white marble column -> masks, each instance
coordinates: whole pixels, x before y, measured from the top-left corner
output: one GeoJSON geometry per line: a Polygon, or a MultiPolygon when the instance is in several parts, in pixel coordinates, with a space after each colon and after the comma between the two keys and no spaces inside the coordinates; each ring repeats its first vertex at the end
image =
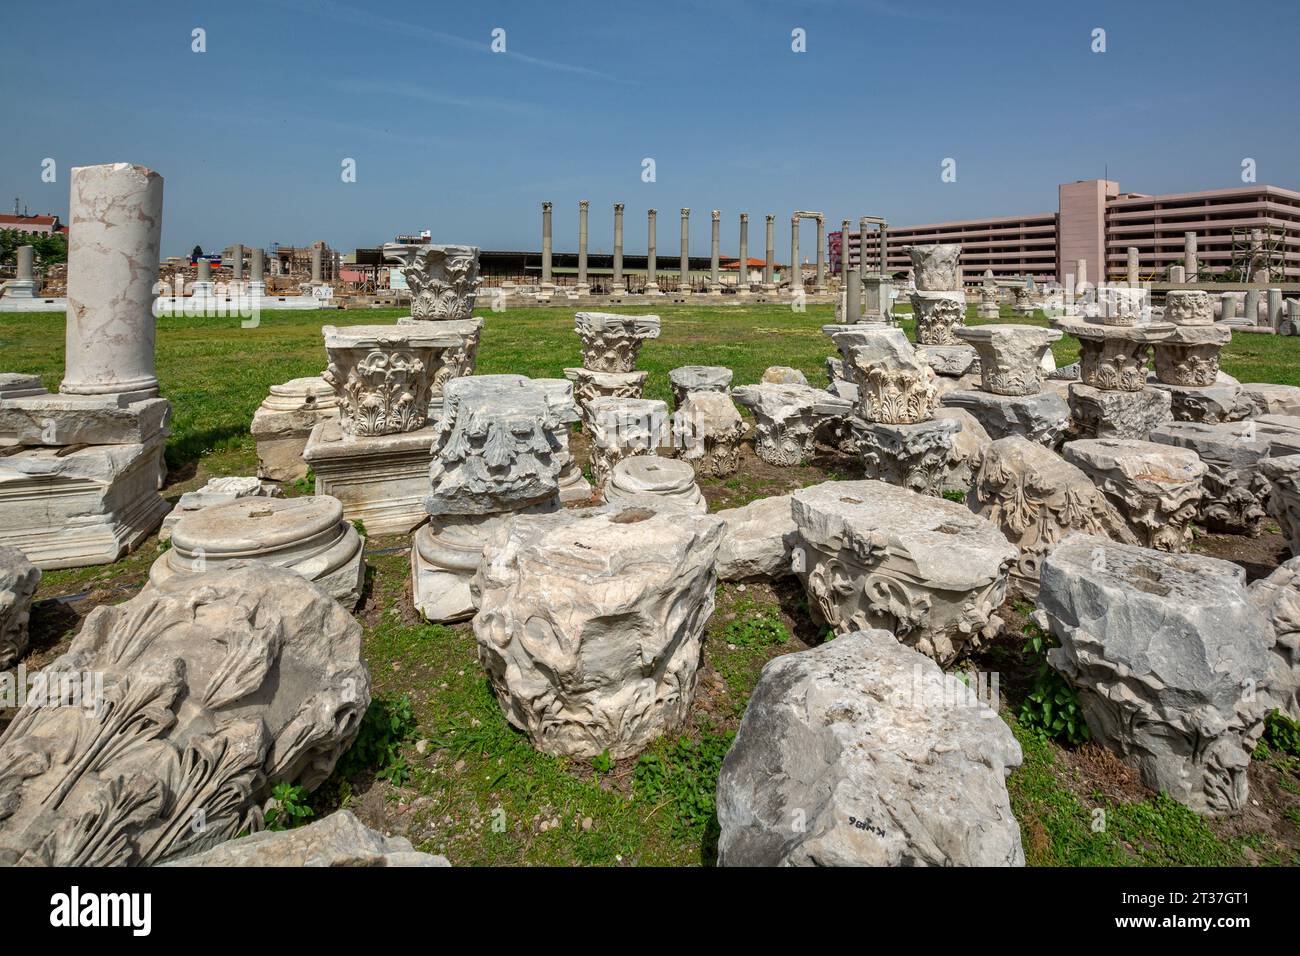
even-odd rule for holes
{"type": "Polygon", "coordinates": [[[11,298],[33,298],[35,291],[34,264],[34,247],[30,245],[23,245],[16,248],[16,278],[10,282],[8,290],[5,294],[11,298]]]}
{"type": "Polygon", "coordinates": [[[318,244],[313,244],[311,251],[311,284],[316,285],[321,284],[323,271],[322,267],[323,259],[323,248],[318,244]]]}
{"type": "Polygon", "coordinates": [[[207,298],[213,296],[214,292],[210,260],[201,257],[196,264],[196,275],[191,291],[192,296],[196,298],[207,298]]]}
{"type": "Polygon", "coordinates": [[[588,278],[588,226],[589,200],[579,200],[578,263],[577,291],[581,295],[589,294],[590,288],[588,278]]]}
{"type": "Polygon", "coordinates": [[[799,259],[799,237],[800,219],[799,215],[792,215],[791,220],[791,257],[790,290],[792,297],[803,287],[802,268],[799,259]]]}
{"type": "Polygon", "coordinates": [[[544,290],[553,285],[552,270],[552,253],[553,249],[552,222],[552,202],[542,202],[542,265],[541,284],[544,290]]]}
{"type": "Polygon", "coordinates": [[[719,271],[720,267],[720,210],[711,210],[711,264],[709,293],[716,295],[721,294],[721,288],[719,271]]]}
{"type": "Polygon", "coordinates": [[[817,229],[817,242],[816,271],[814,293],[826,293],[826,250],[825,219],[823,214],[816,217],[817,229]]]}
{"type": "Polygon", "coordinates": [[[265,256],[264,250],[260,247],[255,247],[250,250],[250,276],[248,294],[254,297],[261,297],[266,295],[266,285],[264,280],[265,256]]]}
{"type": "Polygon", "coordinates": [[[623,277],[623,223],[624,203],[614,203],[614,240],[612,294],[621,296],[627,292],[623,277]]]}
{"type": "Polygon", "coordinates": [[[748,213],[740,213],[739,222],[739,252],[737,290],[739,294],[749,291],[748,242],[748,213]]]}
{"type": "Polygon", "coordinates": [[[243,263],[244,247],[240,244],[235,244],[232,248],[232,282],[237,283],[243,279],[243,263]]]}
{"type": "Polygon", "coordinates": [[[690,293],[689,247],[689,219],[690,209],[684,206],[681,211],[680,246],[680,287],[679,294],[685,295],[690,293]]]}
{"type": "Polygon", "coordinates": [[[775,290],[774,277],[774,224],[775,216],[768,213],[765,217],[765,261],[763,281],[763,290],[770,292],[775,290]]]}
{"type": "Polygon", "coordinates": [[[1137,247],[1127,247],[1127,281],[1131,288],[1140,285],[1140,268],[1139,251],[1137,247]]]}
{"type": "Polygon", "coordinates": [[[1196,231],[1189,231],[1184,233],[1184,264],[1187,282],[1199,282],[1198,244],[1196,231]]]}
{"type": "Polygon", "coordinates": [[[657,280],[657,209],[647,209],[647,278],[646,293],[650,295],[661,295],[657,280]]]}
{"type": "Polygon", "coordinates": [[[164,178],[145,167],[122,163],[72,168],[69,225],[65,375],[59,391],[72,394],[142,393],[156,396],[159,384],[155,373],[155,318],[152,310],[154,286],[158,275],[164,178]]]}

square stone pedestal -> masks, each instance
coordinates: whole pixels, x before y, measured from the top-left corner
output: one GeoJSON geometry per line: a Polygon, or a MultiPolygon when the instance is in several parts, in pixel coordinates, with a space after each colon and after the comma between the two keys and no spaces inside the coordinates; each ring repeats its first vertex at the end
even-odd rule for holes
{"type": "Polygon", "coordinates": [[[112,563],[142,542],[157,528],[171,507],[157,494],[162,482],[165,433],[159,431],[146,443],[125,443],[79,448],[72,446],[27,448],[0,458],[0,545],[19,548],[33,564],[45,570],[112,563]]]}
{"type": "Polygon", "coordinates": [[[1149,387],[1139,391],[1103,390],[1078,382],[1069,384],[1069,405],[1077,438],[1115,438],[1147,441],[1150,431],[1173,420],[1169,392],[1163,389],[1149,387]]]}
{"type": "Polygon", "coordinates": [[[977,419],[993,440],[1013,435],[1018,435],[1054,449],[1062,441],[1070,419],[1070,409],[1063,397],[1051,390],[1023,396],[1004,396],[976,390],[957,390],[943,395],[941,405],[965,409],[977,419]]]}
{"type": "Polygon", "coordinates": [[[405,534],[416,528],[428,516],[422,501],[429,490],[432,450],[437,429],[434,425],[410,432],[344,440],[337,421],[319,423],[313,430],[303,452],[303,459],[316,475],[316,494],[333,496],[343,502],[345,520],[361,520],[368,534],[405,534]]]}

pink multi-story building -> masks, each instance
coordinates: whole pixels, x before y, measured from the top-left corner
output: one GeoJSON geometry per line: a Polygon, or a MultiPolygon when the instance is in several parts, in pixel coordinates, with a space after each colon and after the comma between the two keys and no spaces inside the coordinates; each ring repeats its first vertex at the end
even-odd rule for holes
{"type": "MultiPolygon", "coordinates": [[[[1124,279],[1127,274],[1127,249],[1137,247],[1141,278],[1163,277],[1168,266],[1183,263],[1186,232],[1197,233],[1197,260],[1202,274],[1220,275],[1251,261],[1268,265],[1272,281],[1300,281],[1300,193],[1269,185],[1248,185],[1236,188],[1155,196],[1121,192],[1117,181],[1085,180],[1058,187],[1058,211],[888,228],[888,273],[908,274],[912,266],[903,246],[954,242],[963,245],[961,260],[966,283],[978,284],[987,268],[1002,279],[1032,276],[1037,281],[1066,281],[1084,262],[1088,281],[1124,279]]],[[[839,269],[841,236],[837,230],[828,237],[828,254],[833,272],[839,269]]],[[[868,235],[867,268],[879,269],[878,234],[868,235]]],[[[850,232],[848,252],[851,265],[860,262],[859,234],[850,232]]]]}

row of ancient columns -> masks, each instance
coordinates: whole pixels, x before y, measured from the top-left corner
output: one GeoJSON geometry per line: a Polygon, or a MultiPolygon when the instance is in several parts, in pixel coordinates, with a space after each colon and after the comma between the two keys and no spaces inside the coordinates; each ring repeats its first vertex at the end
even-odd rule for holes
{"type": "MultiPolygon", "coordinates": [[[[792,218],[792,276],[802,276],[798,255],[798,227],[800,218],[816,218],[818,227],[818,244],[816,292],[824,292],[826,276],[824,216],[816,213],[797,213],[792,218]]],[[[579,201],[578,260],[577,288],[580,294],[586,294],[590,287],[588,276],[589,201],[579,201]]],[[[614,203],[613,294],[625,294],[627,289],[623,273],[623,225],[624,203],[614,203]]],[[[553,287],[553,253],[552,202],[542,202],[542,287],[553,287]]],[[[657,280],[657,209],[648,209],[647,214],[647,292],[653,294],[659,291],[657,280]]],[[[709,292],[721,293],[720,266],[720,210],[712,210],[709,292]]],[[[688,289],[690,278],[689,253],[689,207],[680,209],[680,280],[683,290],[688,289]]],[[[764,291],[774,291],[775,259],[774,230],[775,215],[766,215],[766,255],[762,284],[764,291]]],[[[748,213],[740,213],[739,220],[738,286],[747,287],[748,261],[748,213]]]]}

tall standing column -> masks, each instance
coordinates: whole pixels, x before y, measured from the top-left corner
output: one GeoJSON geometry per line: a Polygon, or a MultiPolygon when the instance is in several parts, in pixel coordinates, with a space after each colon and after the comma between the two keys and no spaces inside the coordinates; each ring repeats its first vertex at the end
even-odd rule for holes
{"type": "Polygon", "coordinates": [[[614,241],[612,295],[622,295],[626,293],[626,288],[623,277],[623,221],[624,203],[614,203],[614,241]]]}
{"type": "Polygon", "coordinates": [[[313,244],[311,251],[311,284],[316,285],[322,283],[322,273],[323,251],[322,247],[318,244],[313,244]]]}
{"type": "Polygon", "coordinates": [[[825,220],[824,215],[819,214],[816,219],[817,227],[817,240],[816,273],[814,289],[814,293],[826,293],[826,249],[825,220]]]}
{"type": "Polygon", "coordinates": [[[1187,282],[1199,282],[1198,244],[1196,231],[1189,231],[1184,233],[1184,263],[1187,282]]]}
{"type": "Polygon", "coordinates": [[[235,244],[232,248],[232,281],[236,283],[240,282],[243,277],[243,263],[244,247],[240,244],[235,244]]]}
{"type": "Polygon", "coordinates": [[[72,394],[105,394],[141,392],[156,396],[159,387],[154,365],[156,321],[151,307],[158,274],[164,178],[145,167],[123,163],[73,168],[71,174],[67,292],[68,305],[65,329],[65,375],[59,391],[72,394]]]}
{"type": "Polygon", "coordinates": [[[765,244],[766,248],[763,284],[764,291],[772,292],[775,288],[774,275],[775,258],[774,245],[774,225],[775,215],[767,214],[765,218],[765,244]]]}
{"type": "Polygon", "coordinates": [[[659,295],[660,291],[657,281],[657,209],[647,209],[647,227],[648,231],[647,246],[647,281],[646,292],[650,295],[659,295]]]}
{"type": "Polygon", "coordinates": [[[1137,247],[1129,246],[1126,251],[1127,259],[1126,278],[1130,287],[1137,287],[1140,283],[1140,270],[1139,251],[1137,247]]]}
{"type": "Polygon", "coordinates": [[[541,283],[543,287],[549,287],[553,285],[552,272],[552,252],[553,248],[552,221],[552,202],[542,202],[542,268],[541,283]]]}
{"type": "Polygon", "coordinates": [[[799,258],[799,234],[800,218],[797,214],[791,216],[791,259],[790,290],[792,297],[803,288],[802,267],[799,258]]]}
{"type": "Polygon", "coordinates": [[[1284,301],[1282,289],[1268,289],[1266,298],[1267,326],[1277,332],[1282,332],[1282,318],[1284,310],[1284,301]]]}
{"type": "Polygon", "coordinates": [[[681,211],[680,241],[681,245],[680,252],[680,294],[690,294],[689,249],[689,219],[690,209],[684,206],[681,211]]]}
{"type": "Polygon", "coordinates": [[[578,262],[577,292],[581,295],[585,295],[589,293],[590,288],[588,280],[588,224],[589,200],[579,200],[579,207],[578,262]]]}
{"type": "Polygon", "coordinates": [[[720,274],[720,210],[711,210],[711,261],[710,284],[709,290],[710,294],[721,294],[720,274]]]}
{"type": "Polygon", "coordinates": [[[259,247],[250,249],[250,277],[248,290],[249,296],[260,297],[265,295],[264,266],[265,255],[263,249],[259,247]]]}
{"type": "Polygon", "coordinates": [[[879,271],[883,276],[889,277],[888,260],[888,232],[886,226],[880,225],[877,230],[878,240],[879,271]]]}
{"type": "Polygon", "coordinates": [[[842,285],[847,281],[850,255],[850,241],[849,241],[851,221],[845,218],[842,222],[840,234],[839,269],[842,285]]]}
{"type": "Polygon", "coordinates": [[[749,288],[748,245],[748,213],[740,213],[739,222],[739,248],[737,292],[747,292],[749,288]]]}
{"type": "Polygon", "coordinates": [[[16,278],[11,284],[6,295],[12,298],[30,298],[34,296],[35,289],[34,266],[34,247],[30,245],[24,245],[17,248],[16,253],[16,278]]]}

